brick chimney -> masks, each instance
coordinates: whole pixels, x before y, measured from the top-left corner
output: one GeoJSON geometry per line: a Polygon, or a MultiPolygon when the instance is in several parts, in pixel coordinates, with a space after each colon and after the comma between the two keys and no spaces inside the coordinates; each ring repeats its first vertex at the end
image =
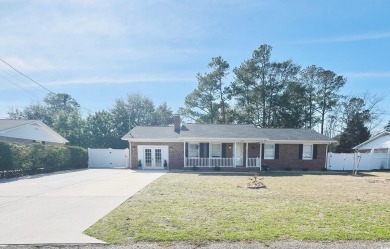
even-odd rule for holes
{"type": "Polygon", "coordinates": [[[174,130],[175,132],[180,133],[181,125],[181,121],[180,116],[179,114],[175,114],[174,116],[173,114],[174,130]]]}

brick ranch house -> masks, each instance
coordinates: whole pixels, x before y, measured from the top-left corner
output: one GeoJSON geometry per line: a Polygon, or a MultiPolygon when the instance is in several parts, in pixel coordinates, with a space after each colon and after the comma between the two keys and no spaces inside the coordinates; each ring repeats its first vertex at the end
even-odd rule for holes
{"type": "Polygon", "coordinates": [[[121,139],[129,141],[130,157],[130,167],[135,170],[140,166],[144,169],[163,169],[165,164],[168,169],[175,169],[210,168],[219,167],[224,170],[240,171],[251,170],[259,170],[261,166],[274,170],[295,169],[319,170],[325,167],[328,144],[337,142],[311,129],[272,129],[258,128],[253,125],[219,124],[181,124],[180,118],[177,114],[174,118],[174,126],[161,127],[143,126],[136,126],[121,139]]]}

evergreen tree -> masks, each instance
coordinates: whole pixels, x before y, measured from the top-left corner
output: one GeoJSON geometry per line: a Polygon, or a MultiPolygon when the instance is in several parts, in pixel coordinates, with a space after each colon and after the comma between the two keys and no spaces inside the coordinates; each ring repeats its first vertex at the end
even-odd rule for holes
{"type": "MultiPolygon", "coordinates": [[[[235,79],[231,85],[231,97],[238,101],[237,106],[239,122],[252,123],[261,127],[278,127],[282,121],[278,119],[284,111],[281,101],[282,96],[291,82],[296,82],[296,77],[299,71],[300,67],[295,64],[290,60],[279,62],[271,62],[271,55],[272,47],[264,43],[252,53],[252,58],[241,64],[240,67],[234,69],[235,79]]],[[[293,98],[288,101],[294,101],[293,98]]]]}
{"type": "Polygon", "coordinates": [[[365,125],[363,120],[357,115],[355,115],[352,119],[348,121],[346,129],[342,132],[339,138],[339,144],[336,148],[336,152],[339,153],[347,153],[354,152],[352,148],[361,143],[369,139],[370,137],[370,133],[368,129],[365,125]]]}
{"type": "Polygon", "coordinates": [[[228,94],[229,90],[225,83],[223,82],[228,73],[229,65],[222,57],[216,57],[207,65],[213,71],[203,74],[197,73],[198,86],[185,98],[184,108],[181,108],[180,113],[184,116],[200,123],[226,123],[227,119],[227,110],[229,107],[227,101],[229,96],[228,94]]]}
{"type": "Polygon", "coordinates": [[[320,115],[320,128],[321,134],[324,134],[325,122],[327,115],[337,104],[341,96],[338,93],[339,89],[344,86],[346,82],[346,78],[340,75],[336,75],[333,71],[320,69],[319,73],[319,80],[317,84],[316,93],[316,101],[318,108],[318,112],[320,115]]]}
{"type": "Polygon", "coordinates": [[[166,102],[163,102],[162,104],[157,107],[156,108],[154,114],[153,125],[160,126],[165,126],[173,124],[173,114],[172,109],[168,106],[166,102]]]}
{"type": "Polygon", "coordinates": [[[113,118],[112,114],[106,111],[99,111],[86,117],[84,134],[85,138],[83,145],[90,148],[123,148],[123,143],[117,137],[115,131],[115,127],[113,122],[113,118]]]}
{"type": "Polygon", "coordinates": [[[370,135],[370,132],[366,124],[370,123],[372,116],[369,109],[366,108],[366,104],[363,98],[353,97],[344,103],[344,118],[346,126],[342,133],[340,134],[339,139],[339,144],[336,148],[336,152],[343,153],[353,152],[353,147],[369,139],[370,135]]]}

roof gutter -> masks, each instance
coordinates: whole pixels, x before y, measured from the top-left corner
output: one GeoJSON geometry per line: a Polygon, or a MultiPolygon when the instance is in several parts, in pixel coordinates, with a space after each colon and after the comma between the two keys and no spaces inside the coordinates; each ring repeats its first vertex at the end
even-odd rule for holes
{"type": "Polygon", "coordinates": [[[247,141],[254,142],[262,142],[270,140],[267,138],[223,138],[197,137],[198,138],[192,137],[180,137],[179,140],[181,141],[208,142],[214,142],[212,141],[219,142],[249,142],[247,141]]]}
{"type": "Polygon", "coordinates": [[[311,144],[315,143],[320,144],[330,144],[338,142],[334,140],[328,141],[330,140],[271,140],[267,138],[199,138],[188,137],[174,138],[167,139],[161,138],[144,138],[146,139],[138,138],[127,138],[123,137],[122,140],[133,142],[185,142],[183,141],[190,142],[266,142],[282,144],[299,144],[306,143],[311,144]]]}
{"type": "Polygon", "coordinates": [[[313,144],[313,143],[320,144],[328,144],[337,143],[337,141],[335,140],[301,140],[269,140],[270,142],[284,144],[300,144],[304,143],[313,144]]]}
{"type": "Polygon", "coordinates": [[[182,142],[181,140],[177,139],[163,139],[149,138],[145,139],[137,138],[128,138],[122,137],[121,140],[132,142],[182,142]]]}

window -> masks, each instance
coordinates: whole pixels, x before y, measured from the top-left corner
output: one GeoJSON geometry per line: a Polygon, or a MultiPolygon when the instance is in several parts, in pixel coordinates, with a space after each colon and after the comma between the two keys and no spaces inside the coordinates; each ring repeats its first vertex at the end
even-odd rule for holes
{"type": "Polygon", "coordinates": [[[313,158],[313,145],[303,145],[302,154],[302,159],[305,160],[312,160],[313,158]]]}
{"type": "Polygon", "coordinates": [[[274,159],[275,151],[275,144],[266,144],[262,145],[264,146],[264,159],[269,159],[273,160],[274,159]]]}
{"type": "Polygon", "coordinates": [[[220,158],[222,154],[222,144],[211,144],[210,148],[211,152],[210,154],[212,158],[220,158]]]}
{"type": "Polygon", "coordinates": [[[198,158],[199,156],[199,144],[188,144],[188,155],[191,159],[191,157],[195,158],[193,157],[198,158]]]}

